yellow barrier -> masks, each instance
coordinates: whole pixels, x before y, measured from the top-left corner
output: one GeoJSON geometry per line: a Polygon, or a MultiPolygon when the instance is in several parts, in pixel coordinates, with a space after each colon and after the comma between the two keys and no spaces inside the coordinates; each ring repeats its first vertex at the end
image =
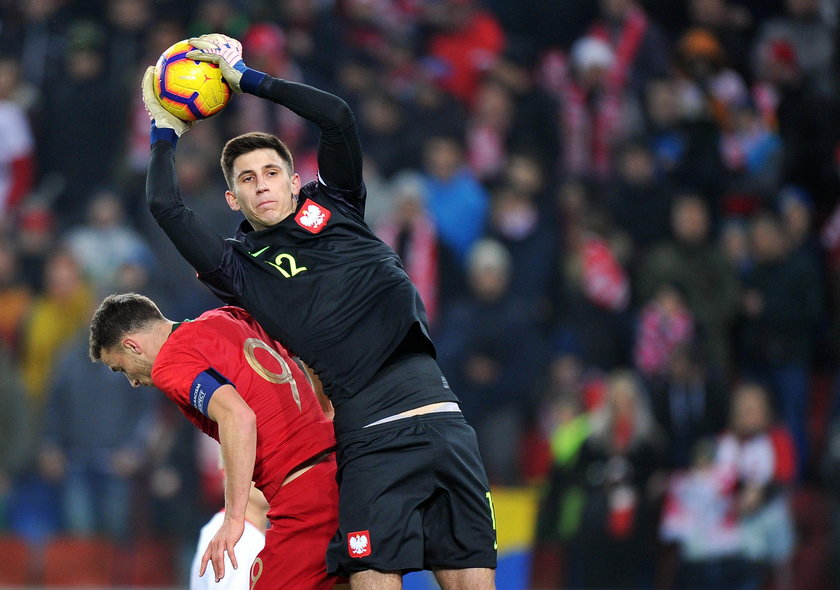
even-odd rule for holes
{"type": "Polygon", "coordinates": [[[528,549],[532,546],[534,536],[538,498],[538,488],[532,487],[530,488],[493,488],[492,493],[496,516],[498,547],[499,554],[502,555],[506,552],[528,549]]]}

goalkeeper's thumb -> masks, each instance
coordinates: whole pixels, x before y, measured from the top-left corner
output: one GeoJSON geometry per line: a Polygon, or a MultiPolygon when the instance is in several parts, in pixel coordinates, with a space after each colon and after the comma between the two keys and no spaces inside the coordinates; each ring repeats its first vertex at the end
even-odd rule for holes
{"type": "MultiPolygon", "coordinates": [[[[240,83],[243,73],[246,67],[241,59],[235,64],[231,65],[222,55],[214,53],[209,53],[200,49],[196,49],[187,53],[186,56],[190,59],[217,64],[218,65],[225,80],[226,80],[233,91],[239,94],[243,93],[240,83]]],[[[191,38],[190,43],[194,42],[191,38]]]]}
{"type": "Polygon", "coordinates": [[[160,129],[165,128],[173,129],[177,136],[180,136],[192,126],[193,122],[187,122],[180,119],[166,110],[160,102],[154,88],[154,78],[156,74],[156,66],[149,66],[144,75],[142,83],[142,97],[147,112],[154,126],[160,129]]]}

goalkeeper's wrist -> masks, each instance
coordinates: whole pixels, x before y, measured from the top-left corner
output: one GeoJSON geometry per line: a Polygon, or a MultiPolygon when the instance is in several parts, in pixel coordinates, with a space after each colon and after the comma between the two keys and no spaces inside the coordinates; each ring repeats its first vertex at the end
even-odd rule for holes
{"type": "Polygon", "coordinates": [[[243,72],[239,84],[242,91],[249,94],[258,95],[259,87],[261,83],[267,76],[267,74],[254,69],[249,68],[243,64],[242,69],[237,67],[236,69],[243,72]]]}
{"type": "Polygon", "coordinates": [[[178,140],[178,136],[174,129],[165,127],[157,127],[155,123],[152,121],[150,136],[150,145],[152,145],[158,141],[161,140],[168,142],[174,147],[176,146],[178,140]]]}

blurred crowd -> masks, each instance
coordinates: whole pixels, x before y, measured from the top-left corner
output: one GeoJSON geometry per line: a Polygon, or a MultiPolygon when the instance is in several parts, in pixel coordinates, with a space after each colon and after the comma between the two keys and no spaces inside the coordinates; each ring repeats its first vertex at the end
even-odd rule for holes
{"type": "MultiPolygon", "coordinates": [[[[201,524],[223,504],[215,448],[153,390],[138,389],[87,359],[87,323],[101,296],[133,290],[155,298],[168,318],[191,318],[218,304],[154,224],[143,199],[150,124],[140,99],[139,76],[174,41],[213,31],[240,38],[249,67],[332,91],[349,102],[360,126],[368,190],[367,223],[400,254],[426,305],[441,364],[476,432],[494,486],[535,486],[540,494],[532,577],[533,588],[821,588],[840,578],[840,205],[839,1],[835,0],[126,0],[0,0],[0,530],[38,545],[55,534],[103,535],[123,545],[147,537],[168,539],[188,557],[201,524]]],[[[224,234],[239,221],[226,207],[218,157],[225,139],[253,129],[274,132],[290,146],[303,180],[315,179],[317,129],[281,107],[242,94],[219,116],[196,125],[179,142],[177,166],[183,200],[224,234]]]]}

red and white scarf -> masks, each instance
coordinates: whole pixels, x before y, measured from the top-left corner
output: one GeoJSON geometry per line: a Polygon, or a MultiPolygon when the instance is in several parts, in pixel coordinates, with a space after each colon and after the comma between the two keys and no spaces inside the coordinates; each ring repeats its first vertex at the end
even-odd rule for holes
{"type": "Polygon", "coordinates": [[[609,75],[609,86],[616,92],[623,92],[648,26],[648,18],[641,9],[635,7],[630,9],[617,34],[611,34],[611,32],[603,22],[597,22],[590,29],[589,34],[605,41],[611,45],[615,55],[615,60],[609,75]]]}
{"type": "MultiPolygon", "coordinates": [[[[434,325],[438,310],[438,298],[439,286],[437,233],[434,224],[427,218],[421,218],[414,221],[410,231],[410,236],[406,251],[401,253],[406,272],[416,287],[425,306],[428,320],[430,325],[434,325]]],[[[377,235],[387,244],[396,250],[401,225],[393,222],[386,222],[377,227],[377,235]]]]}

